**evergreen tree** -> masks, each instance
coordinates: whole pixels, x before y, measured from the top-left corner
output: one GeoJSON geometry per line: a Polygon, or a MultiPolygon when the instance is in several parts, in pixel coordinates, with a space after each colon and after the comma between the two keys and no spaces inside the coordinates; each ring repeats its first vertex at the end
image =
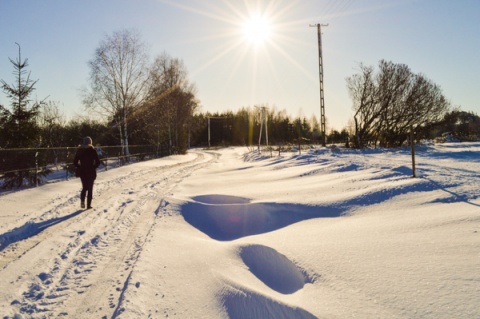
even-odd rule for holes
{"type": "MultiPolygon", "coordinates": [[[[28,58],[22,61],[21,54],[20,45],[17,44],[19,48],[18,58],[16,61],[9,59],[14,67],[15,83],[11,85],[2,80],[0,81],[2,89],[11,101],[11,111],[4,107],[1,108],[0,121],[2,125],[1,130],[2,139],[0,141],[0,147],[7,148],[27,148],[38,146],[39,128],[36,120],[40,110],[41,102],[36,102],[32,103],[30,97],[35,89],[34,87],[38,80],[34,81],[30,79],[30,73],[25,69],[28,65],[28,58]]],[[[15,167],[21,167],[25,170],[17,171],[10,171],[4,174],[4,188],[19,187],[26,184],[36,184],[39,180],[40,176],[48,174],[44,171],[37,175],[36,170],[32,171],[27,169],[35,167],[35,155],[27,151],[17,151],[11,153],[12,155],[8,157],[8,161],[16,164],[15,167]]],[[[2,163],[6,171],[9,167],[9,163],[2,163]]]]}

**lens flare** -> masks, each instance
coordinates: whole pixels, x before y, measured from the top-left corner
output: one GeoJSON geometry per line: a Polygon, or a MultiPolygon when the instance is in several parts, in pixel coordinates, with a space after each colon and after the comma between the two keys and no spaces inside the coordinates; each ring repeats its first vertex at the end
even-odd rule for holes
{"type": "Polygon", "coordinates": [[[261,15],[257,13],[253,15],[246,20],[244,24],[243,31],[246,38],[251,43],[256,45],[261,44],[269,40],[271,32],[271,27],[270,23],[266,17],[261,15]]]}

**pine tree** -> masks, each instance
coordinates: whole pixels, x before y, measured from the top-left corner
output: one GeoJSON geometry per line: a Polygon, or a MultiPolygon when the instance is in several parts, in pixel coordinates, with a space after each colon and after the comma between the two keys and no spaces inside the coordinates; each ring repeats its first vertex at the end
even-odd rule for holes
{"type": "MultiPolygon", "coordinates": [[[[20,46],[17,42],[19,49],[18,58],[16,61],[9,59],[14,67],[15,83],[11,85],[2,80],[0,82],[2,89],[11,101],[11,111],[4,107],[1,108],[0,121],[2,125],[1,130],[2,137],[0,141],[0,147],[7,148],[28,148],[38,146],[39,128],[36,120],[41,106],[42,102],[32,102],[30,97],[35,89],[34,87],[38,80],[34,81],[30,79],[30,73],[25,69],[28,65],[28,59],[22,60],[20,46]]],[[[27,184],[35,184],[39,181],[39,177],[46,174],[46,171],[38,175],[36,171],[22,170],[13,172],[11,171],[4,174],[4,188],[19,187],[27,184]]],[[[32,168],[35,163],[35,158],[30,155],[25,156],[25,151],[20,151],[16,152],[12,152],[8,159],[9,162],[14,163],[17,167],[32,168]]],[[[8,163],[4,163],[9,167],[8,163]]]]}

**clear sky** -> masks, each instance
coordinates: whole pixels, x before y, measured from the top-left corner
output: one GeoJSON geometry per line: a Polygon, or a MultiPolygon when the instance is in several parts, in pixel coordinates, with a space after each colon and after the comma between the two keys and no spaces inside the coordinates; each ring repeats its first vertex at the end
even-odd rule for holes
{"type": "MultiPolygon", "coordinates": [[[[13,67],[7,58],[16,59],[18,52],[16,42],[21,45],[23,57],[28,57],[32,80],[38,79],[36,97],[59,102],[61,111],[69,118],[85,113],[79,93],[80,88],[88,86],[88,63],[103,36],[121,29],[136,29],[148,45],[151,58],[166,52],[171,56],[182,60],[187,68],[190,81],[195,84],[203,112],[237,111],[242,106],[267,105],[280,111],[284,109],[293,116],[320,116],[317,32],[310,24],[328,24],[322,31],[325,101],[327,128],[342,129],[352,117],[351,101],[346,86],[346,78],[358,72],[358,64],[375,65],[382,59],[407,64],[414,73],[422,73],[442,87],[444,94],[454,106],[480,114],[480,0],[232,0],[84,0],[80,1],[58,0],[0,0],[0,79],[13,84],[13,67]],[[245,32],[245,26],[249,20],[255,21],[254,31],[245,32]]],[[[10,102],[0,93],[0,103],[10,107],[10,102]]]]}

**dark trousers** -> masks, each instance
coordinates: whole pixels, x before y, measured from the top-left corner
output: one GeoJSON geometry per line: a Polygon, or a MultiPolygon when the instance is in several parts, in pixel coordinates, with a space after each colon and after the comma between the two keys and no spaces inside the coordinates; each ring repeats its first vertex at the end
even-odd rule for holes
{"type": "Polygon", "coordinates": [[[81,201],[83,202],[85,201],[85,197],[87,197],[87,206],[91,207],[90,206],[92,201],[93,195],[93,188],[94,180],[93,178],[85,177],[81,177],[82,186],[81,195],[81,201]]]}

